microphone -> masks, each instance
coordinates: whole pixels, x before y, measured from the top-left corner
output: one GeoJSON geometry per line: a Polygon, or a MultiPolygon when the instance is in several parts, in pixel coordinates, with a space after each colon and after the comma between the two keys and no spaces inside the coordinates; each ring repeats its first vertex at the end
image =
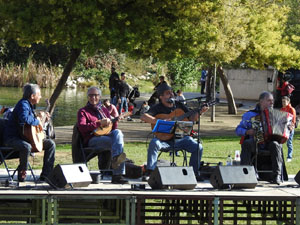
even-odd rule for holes
{"type": "Polygon", "coordinates": [[[175,99],[173,98],[169,98],[167,101],[167,103],[171,103],[175,104],[175,99]]]}

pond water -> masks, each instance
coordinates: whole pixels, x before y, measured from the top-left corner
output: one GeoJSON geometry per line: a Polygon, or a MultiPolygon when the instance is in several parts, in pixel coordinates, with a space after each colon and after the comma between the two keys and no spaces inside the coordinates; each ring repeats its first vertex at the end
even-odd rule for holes
{"type": "MultiPolygon", "coordinates": [[[[86,89],[64,89],[57,100],[55,110],[52,117],[54,122],[54,126],[61,126],[72,125],[76,123],[77,117],[77,113],[78,109],[82,107],[86,104],[87,100],[86,89]]],[[[22,88],[16,88],[0,87],[0,109],[2,106],[9,107],[13,107],[22,97],[22,88]]],[[[42,98],[39,103],[37,107],[38,110],[42,110],[46,108],[45,100],[51,96],[54,90],[48,89],[42,89],[42,98]]],[[[103,98],[108,98],[108,92],[106,89],[103,94],[103,98]]]]}
{"type": "MultiPolygon", "coordinates": [[[[71,89],[65,88],[62,92],[56,102],[56,106],[52,117],[54,122],[54,126],[63,126],[74,125],[77,120],[77,113],[78,109],[82,108],[87,102],[86,89],[71,89]]],[[[8,107],[13,107],[22,97],[22,88],[0,87],[0,110],[3,106],[8,107]]],[[[51,96],[54,90],[48,89],[42,89],[42,98],[39,103],[37,107],[38,110],[42,110],[46,108],[45,100],[51,96]]],[[[136,100],[144,100],[148,99],[151,95],[151,93],[141,93],[141,97],[136,100]]],[[[103,90],[102,99],[109,98],[109,89],[103,90]]],[[[189,90],[191,91],[200,93],[197,90],[189,90]]]]}

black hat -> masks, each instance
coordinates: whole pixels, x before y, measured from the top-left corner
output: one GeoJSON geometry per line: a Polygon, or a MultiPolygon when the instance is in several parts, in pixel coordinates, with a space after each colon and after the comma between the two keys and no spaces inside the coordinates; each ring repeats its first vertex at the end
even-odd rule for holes
{"type": "Polygon", "coordinates": [[[167,83],[164,83],[160,84],[157,88],[157,92],[159,96],[163,95],[165,91],[169,90],[173,90],[172,89],[170,86],[169,87],[167,83]]]}

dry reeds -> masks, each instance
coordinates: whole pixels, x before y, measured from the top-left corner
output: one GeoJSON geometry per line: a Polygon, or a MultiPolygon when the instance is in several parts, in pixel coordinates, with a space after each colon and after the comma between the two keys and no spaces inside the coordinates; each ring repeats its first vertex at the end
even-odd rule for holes
{"type": "Polygon", "coordinates": [[[62,73],[62,68],[50,66],[50,67],[44,64],[36,64],[30,59],[27,64],[27,65],[23,66],[11,64],[3,66],[0,66],[0,86],[13,87],[23,87],[25,83],[34,83],[38,84],[41,88],[51,88],[55,87],[62,73]]]}

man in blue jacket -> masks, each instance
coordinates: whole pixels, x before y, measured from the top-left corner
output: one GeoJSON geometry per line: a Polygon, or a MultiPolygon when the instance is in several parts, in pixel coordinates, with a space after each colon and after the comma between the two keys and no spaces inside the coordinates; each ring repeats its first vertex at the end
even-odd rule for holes
{"type": "MultiPolygon", "coordinates": [[[[26,84],[23,89],[23,97],[16,105],[12,113],[7,122],[5,127],[4,140],[6,146],[10,146],[19,151],[20,163],[18,169],[18,181],[23,183],[26,177],[26,172],[28,164],[28,158],[32,150],[32,146],[29,141],[24,138],[22,131],[25,125],[37,126],[39,125],[44,126],[41,123],[41,117],[46,116],[46,121],[49,117],[49,112],[45,115],[41,114],[37,116],[34,111],[34,105],[38,104],[41,98],[41,92],[39,86],[36,84],[26,84]]],[[[54,141],[50,139],[44,139],[42,145],[43,143],[44,156],[42,172],[40,178],[43,182],[52,170],[54,165],[55,157],[55,150],[56,146],[54,141]]]]}
{"type": "MultiPolygon", "coordinates": [[[[241,165],[252,165],[252,158],[256,151],[256,143],[254,140],[255,131],[252,127],[251,118],[261,114],[262,111],[268,108],[273,107],[274,100],[272,94],[268,92],[262,92],[259,97],[259,102],[256,106],[254,110],[251,110],[247,112],[242,116],[242,120],[236,129],[236,134],[242,137],[241,140],[242,149],[241,156],[241,165]]],[[[282,181],[281,176],[283,162],[282,151],[282,145],[275,141],[269,141],[258,145],[258,148],[268,150],[271,152],[271,156],[273,176],[272,182],[279,185],[282,181]]]]}

